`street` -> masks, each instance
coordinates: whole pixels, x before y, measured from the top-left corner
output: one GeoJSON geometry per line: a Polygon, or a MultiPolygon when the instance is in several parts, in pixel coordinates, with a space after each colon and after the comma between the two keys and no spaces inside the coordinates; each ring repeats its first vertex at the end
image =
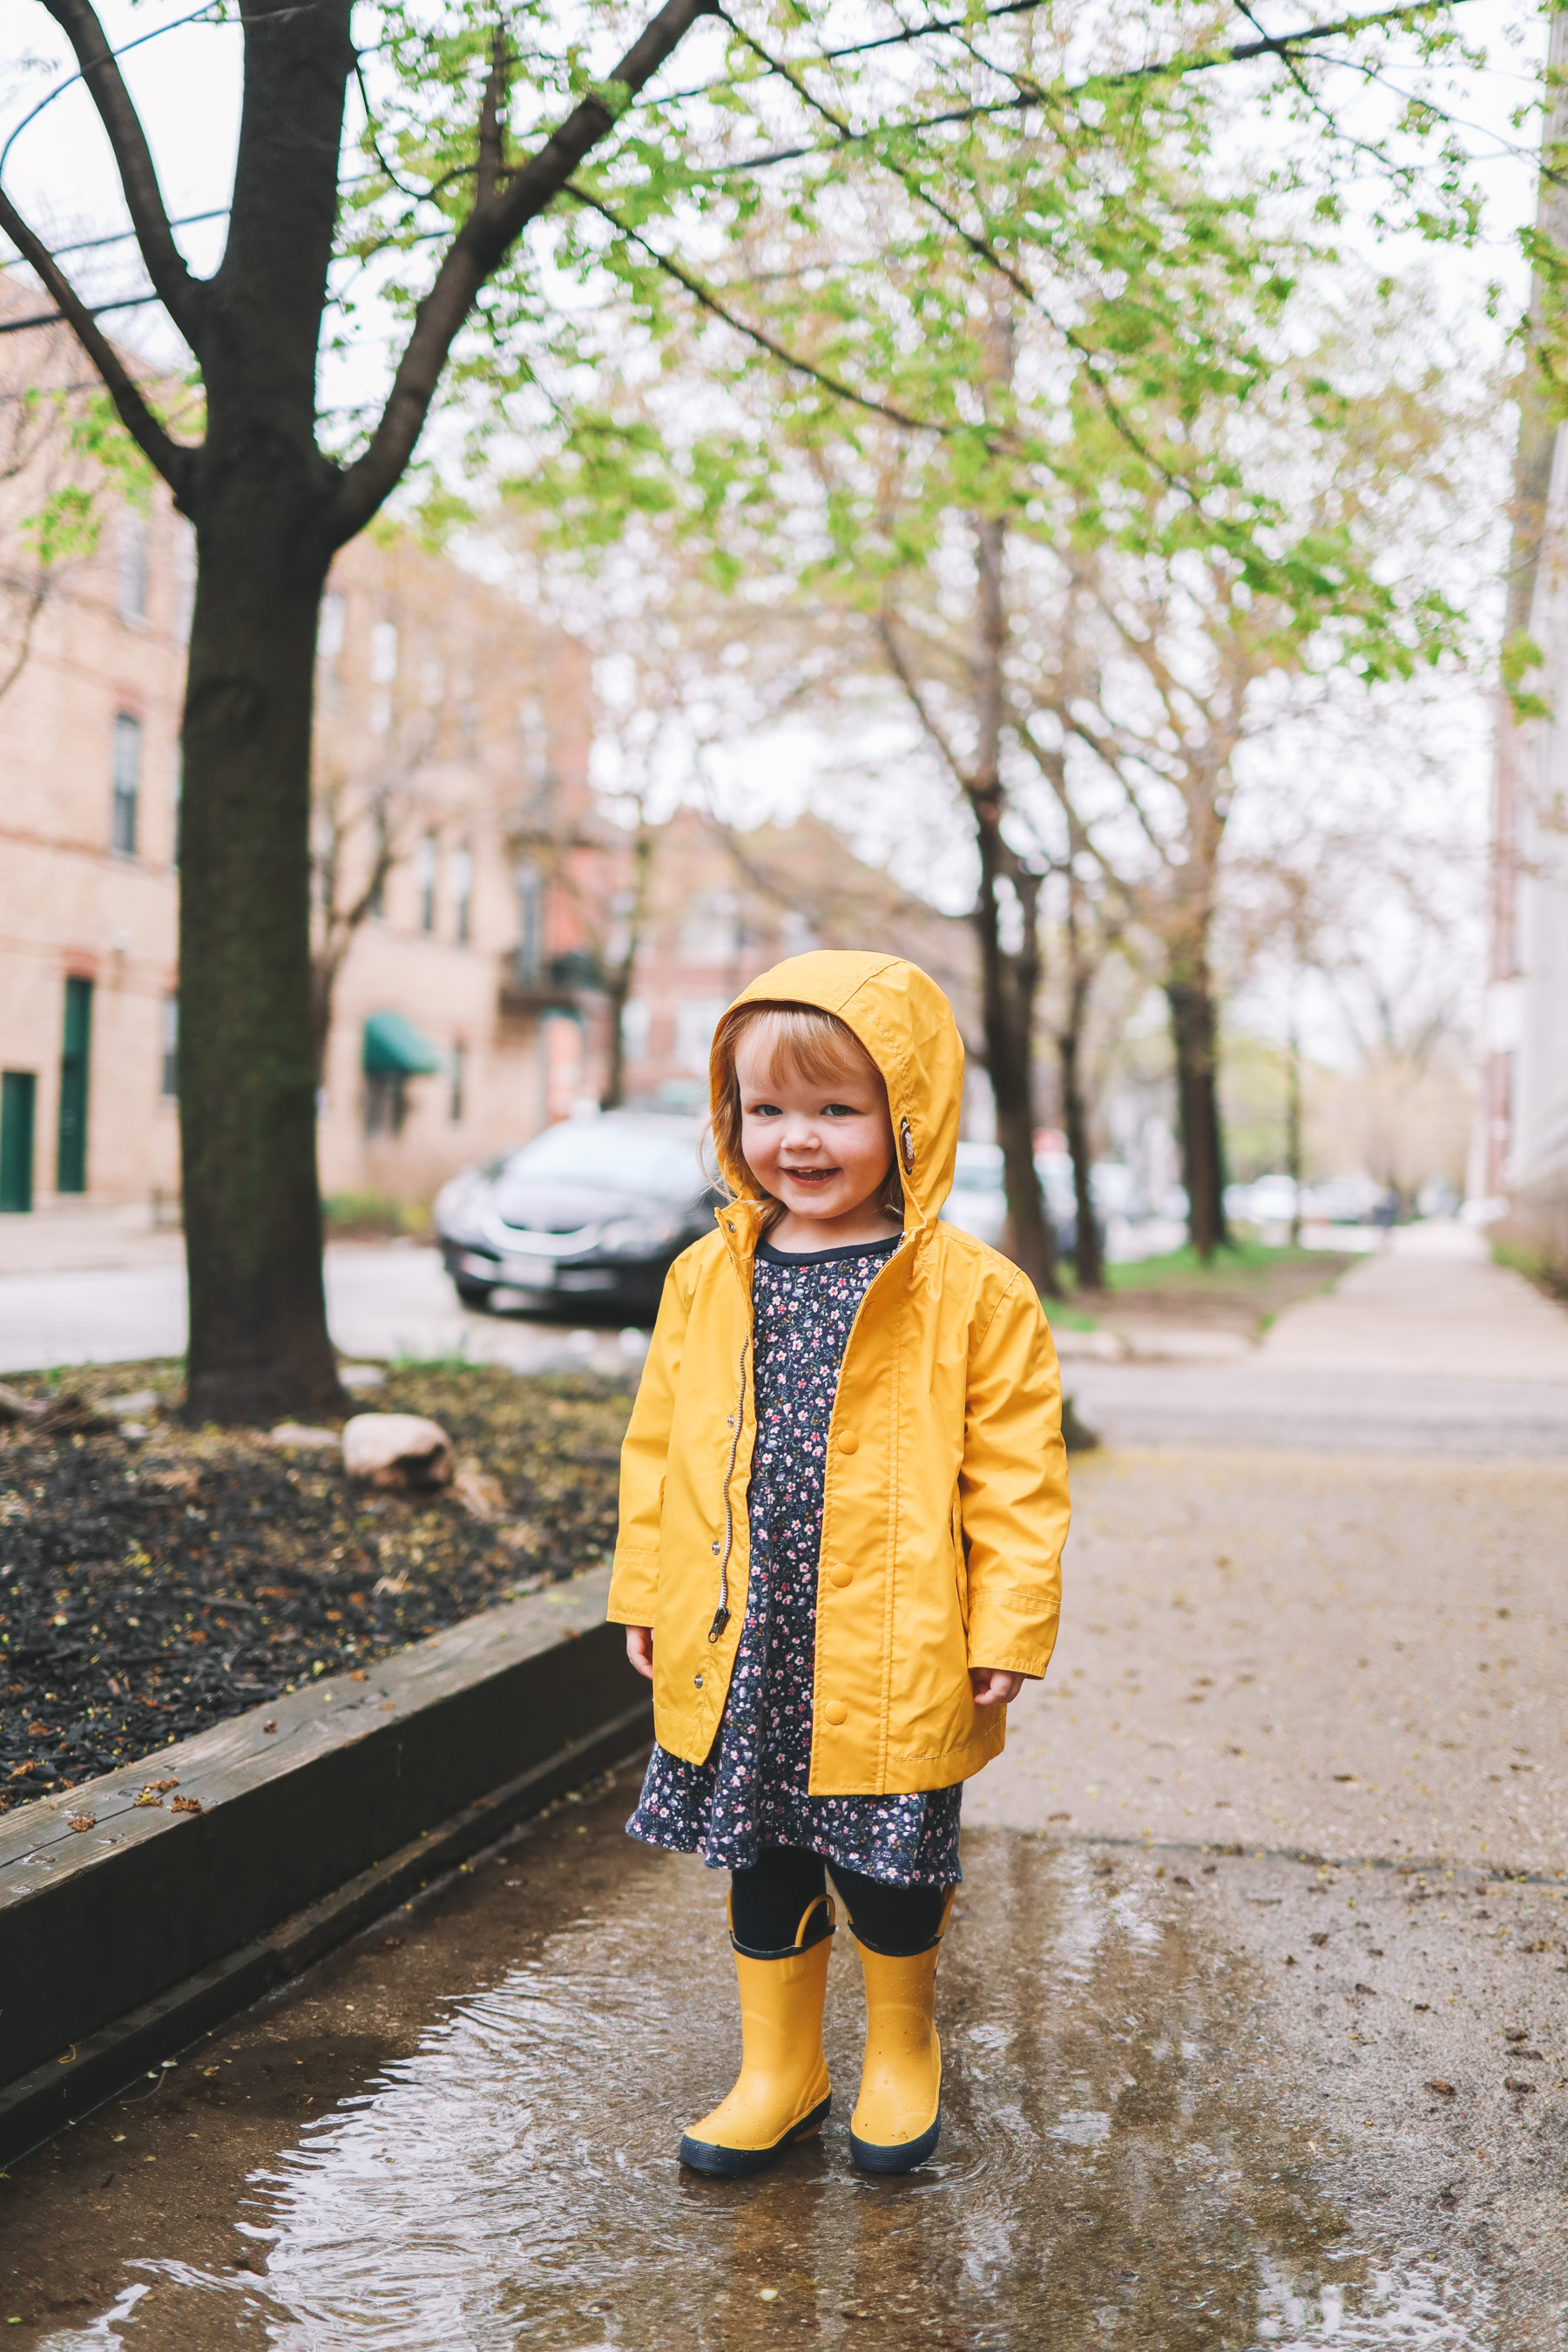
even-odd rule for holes
{"type": "Polygon", "coordinates": [[[841,1937],[829,1994],[836,2112],[821,2140],[760,2180],[727,2187],[680,2175],[676,2134],[728,2082],[736,2043],[720,1876],[624,1839],[636,1771],[524,1831],[14,2171],[0,2266],[0,2311],[24,2346],[389,2347],[834,2346],[1011,2347],[1123,2343],[1176,2352],[1286,2346],[1559,2347],[1568,2292],[1561,2187],[1568,2122],[1568,1754],[1563,1706],[1568,1320],[1457,1234],[1416,1235],[1281,1318],[1245,1368],[1068,1362],[1083,1409],[1114,1443],[1077,1459],[1063,1635],[1049,1677],[1013,1708],[1006,1753],[965,1791],[964,1885],[938,1986],[947,2068],[943,2142],[930,2170],[904,2183],[859,2180],[844,2141],[858,2063],[858,1971],[841,1937]]]}

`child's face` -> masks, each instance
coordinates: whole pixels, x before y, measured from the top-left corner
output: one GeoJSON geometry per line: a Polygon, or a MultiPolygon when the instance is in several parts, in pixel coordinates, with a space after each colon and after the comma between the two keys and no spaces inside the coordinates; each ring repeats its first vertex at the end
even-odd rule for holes
{"type": "Polygon", "coordinates": [[[742,1155],[760,1184],[796,1217],[825,1222],[846,1217],[879,1193],[893,1160],[894,1140],[886,1089],[874,1064],[856,1048],[826,1080],[805,1078],[783,1054],[774,1062],[766,1035],[754,1030],[742,1038],[736,1055],[736,1074],[740,1088],[742,1155]]]}

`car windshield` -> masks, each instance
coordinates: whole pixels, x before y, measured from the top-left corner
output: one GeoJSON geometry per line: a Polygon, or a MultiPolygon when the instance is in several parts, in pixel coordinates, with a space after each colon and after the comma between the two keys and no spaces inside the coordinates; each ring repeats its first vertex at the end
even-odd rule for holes
{"type": "Polygon", "coordinates": [[[689,1200],[703,1190],[705,1181],[699,1157],[698,1129],[662,1129],[611,1119],[569,1119],[552,1126],[506,1160],[503,1174],[510,1181],[647,1192],[673,1201],[689,1200]]]}

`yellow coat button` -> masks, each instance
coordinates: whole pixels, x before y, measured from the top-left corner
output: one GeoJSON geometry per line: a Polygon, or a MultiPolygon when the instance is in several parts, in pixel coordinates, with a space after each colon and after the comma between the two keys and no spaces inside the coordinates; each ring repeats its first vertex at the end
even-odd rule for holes
{"type": "Polygon", "coordinates": [[[834,1700],[828,1702],[823,1710],[826,1722],[837,1727],[844,1724],[847,1719],[848,1710],[842,1701],[834,1700]]]}
{"type": "Polygon", "coordinates": [[[858,1438],[853,1430],[846,1428],[838,1432],[837,1441],[839,1451],[847,1454],[852,1454],[858,1450],[858,1438]]]}
{"type": "Polygon", "coordinates": [[[842,1590],[852,1582],[853,1570],[848,1564],[835,1561],[829,1565],[827,1572],[830,1584],[842,1590]]]}

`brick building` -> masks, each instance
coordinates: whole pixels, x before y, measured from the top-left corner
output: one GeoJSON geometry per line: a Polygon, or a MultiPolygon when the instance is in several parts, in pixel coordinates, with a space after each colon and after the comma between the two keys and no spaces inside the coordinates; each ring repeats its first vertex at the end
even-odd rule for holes
{"type": "MultiPolygon", "coordinates": [[[[323,1049],[321,1161],[324,1190],[426,1197],[447,1173],[599,1096],[605,1063],[605,1015],[582,909],[614,894],[619,850],[595,835],[586,794],[592,686],[584,650],[457,566],[386,530],[355,541],[336,564],[321,615],[315,836],[318,991],[331,1003],[323,1049]]],[[[83,371],[58,329],[0,336],[0,428],[18,458],[0,500],[0,1207],[16,1212],[65,1195],[119,1200],[178,1194],[176,952],[180,715],[194,576],[192,536],[160,485],[140,507],[97,480],[97,542],[39,573],[27,520],[76,466],[67,415],[53,433],[23,434],[28,385],[71,384],[83,371]]],[[[39,298],[0,278],[0,324],[37,310],[39,298]]]]}
{"type": "Polygon", "coordinates": [[[657,830],[645,926],[625,1024],[627,1099],[706,1108],[709,1046],[720,1015],[739,990],[773,963],[813,946],[879,949],[913,957],[948,991],[963,1027],[973,1030],[973,947],[967,927],[901,890],[884,871],[858,860],[842,836],[815,817],[737,833],[714,824],[695,808],[684,808],[657,830]]]}

